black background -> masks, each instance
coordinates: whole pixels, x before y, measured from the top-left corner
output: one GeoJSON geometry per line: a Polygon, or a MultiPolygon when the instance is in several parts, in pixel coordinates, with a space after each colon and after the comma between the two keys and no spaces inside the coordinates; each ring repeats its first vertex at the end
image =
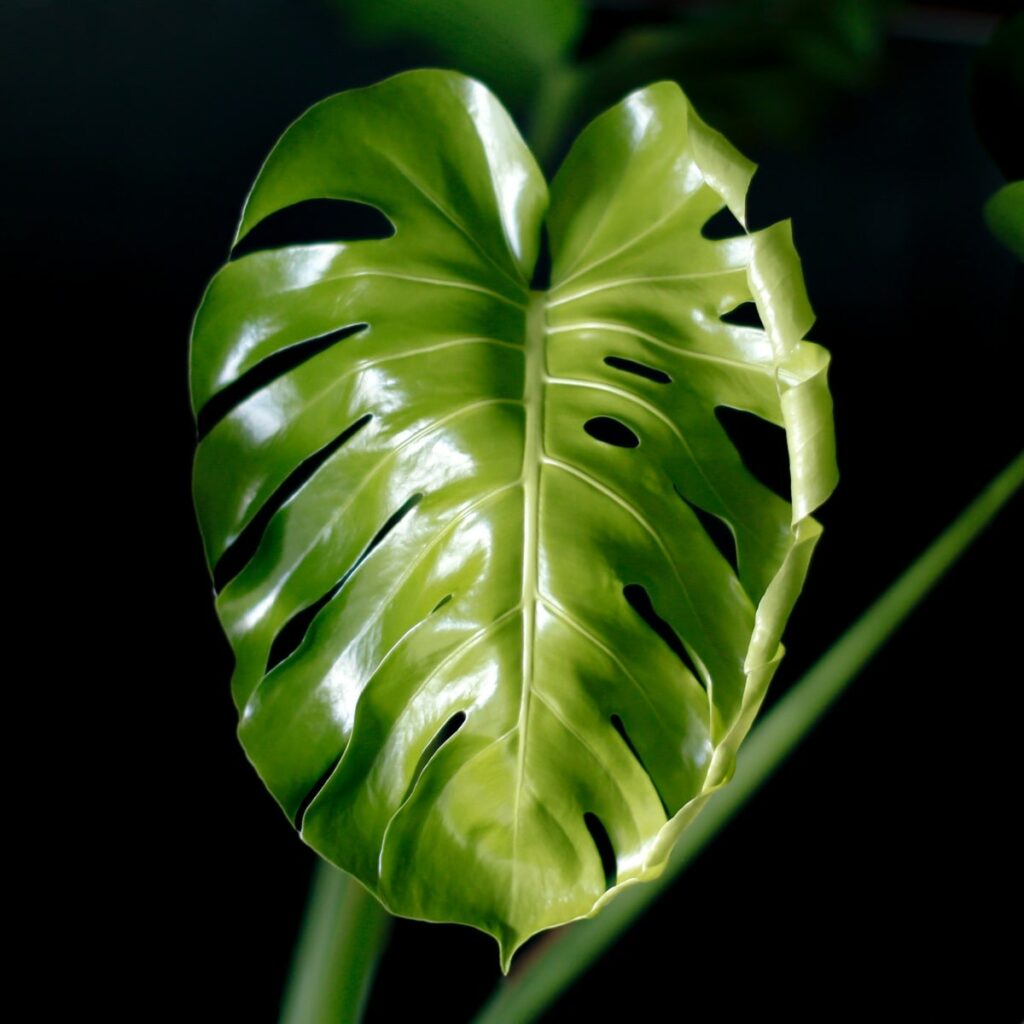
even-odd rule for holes
{"type": "MultiPolygon", "coordinates": [[[[80,939],[41,939],[44,956],[92,962],[86,1003],[138,1021],[155,1012],[214,1020],[273,1021],[313,862],[237,747],[228,684],[230,657],[216,622],[188,492],[194,432],[186,396],[188,325],[205,283],[223,259],[246,190],[264,154],[288,122],[319,97],[394,71],[359,49],[322,5],[278,0],[11,4],[3,14],[3,69],[11,102],[2,155],[10,301],[31,323],[11,340],[30,368],[10,377],[11,397],[34,404],[13,438],[53,489],[44,511],[21,505],[27,536],[38,530],[42,589],[35,604],[56,627],[36,656],[47,722],[63,717],[74,738],[30,831],[40,857],[54,856],[82,908],[80,939]],[[100,940],[95,927],[114,913],[122,923],[100,940]]],[[[854,1013],[862,1019],[1019,1021],[1024,1007],[1021,967],[1020,804],[1019,508],[1010,509],[945,580],[785,767],[616,950],[552,1009],[546,1020],[611,1019],[619,1013],[737,1021],[768,1014],[808,1022],[854,1013]]],[[[754,228],[791,215],[818,321],[811,335],[831,349],[842,484],[821,515],[827,531],[786,638],[789,652],[772,690],[780,695],[1020,446],[1020,269],[985,231],[979,208],[1002,180],[974,135],[967,96],[970,45],[900,38],[890,41],[877,87],[838,105],[812,142],[749,151],[760,164],[749,203],[754,228]]],[[[493,941],[466,929],[398,921],[370,1007],[370,1021],[396,1020],[408,1011],[464,1021],[499,978],[493,941]]],[[[48,723],[39,730],[42,763],[52,763],[48,723]]]]}

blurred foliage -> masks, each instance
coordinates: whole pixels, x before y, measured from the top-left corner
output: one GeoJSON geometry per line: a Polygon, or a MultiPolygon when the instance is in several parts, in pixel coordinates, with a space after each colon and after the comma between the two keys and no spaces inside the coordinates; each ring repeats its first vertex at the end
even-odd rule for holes
{"type": "Polygon", "coordinates": [[[400,44],[423,49],[428,59],[485,80],[510,107],[519,107],[531,99],[540,77],[564,63],[582,28],[586,13],[582,0],[370,0],[328,0],[343,11],[348,29],[359,37],[357,44],[400,44]]]}
{"type": "Polygon", "coordinates": [[[975,127],[981,142],[1010,183],[996,192],[985,205],[983,212],[987,226],[994,236],[1024,263],[1024,13],[1005,20],[993,33],[987,44],[979,48],[973,60],[970,91],[975,127]]]}
{"type": "Polygon", "coordinates": [[[993,235],[1024,263],[1024,180],[1019,180],[1004,186],[987,201],[984,208],[984,215],[986,223],[993,235]]]}
{"type": "Polygon", "coordinates": [[[976,130],[983,144],[1007,180],[1024,179],[1024,13],[1007,19],[996,28],[987,44],[978,49],[974,58],[970,87],[971,101],[976,130]]]}
{"type": "Polygon", "coordinates": [[[409,46],[407,66],[438,62],[477,76],[497,92],[524,125],[533,149],[549,167],[588,120],[628,92],[658,79],[674,79],[683,86],[705,118],[744,148],[768,139],[799,141],[813,134],[823,115],[839,97],[869,85],[879,64],[886,17],[899,5],[893,0],[739,0],[729,3],[692,5],[640,2],[626,5],[586,4],[572,0],[417,0],[328,0],[343,16],[348,45],[409,46]]]}

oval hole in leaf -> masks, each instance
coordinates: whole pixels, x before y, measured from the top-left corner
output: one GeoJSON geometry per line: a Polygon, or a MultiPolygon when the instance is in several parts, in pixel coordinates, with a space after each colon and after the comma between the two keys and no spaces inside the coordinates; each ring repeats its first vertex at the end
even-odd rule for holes
{"type": "Polygon", "coordinates": [[[749,301],[740,304],[734,308],[720,315],[719,319],[723,322],[735,326],[764,329],[764,326],[755,302],[749,301]]]}
{"type": "Polygon", "coordinates": [[[430,741],[422,752],[402,800],[403,804],[409,797],[429,763],[444,744],[458,732],[467,719],[465,712],[459,711],[452,715],[430,741]]]}
{"type": "Polygon", "coordinates": [[[790,500],[790,472],[786,433],[784,429],[752,413],[720,405],[715,410],[715,414],[739,453],[746,468],[762,484],[786,500],[790,500]]]}
{"type": "Polygon", "coordinates": [[[673,482],[673,488],[680,499],[690,508],[713,543],[734,571],[738,573],[738,558],[736,542],[731,529],[727,523],[718,517],[686,499],[677,486],[673,482]]]}
{"type": "Polygon", "coordinates": [[[617,879],[617,857],[612,843],[606,828],[598,816],[591,812],[585,812],[584,817],[584,822],[593,840],[600,859],[605,880],[606,889],[615,886],[617,879]]]}
{"type": "Polygon", "coordinates": [[[262,360],[212,397],[199,412],[197,419],[197,440],[201,440],[237,406],[260,389],[331,347],[338,342],[365,329],[369,325],[356,322],[321,336],[296,343],[285,348],[262,360]]]}
{"type": "Polygon", "coordinates": [[[613,713],[610,717],[610,721],[642,769],[651,781],[652,785],[656,792],[662,805],[666,818],[671,817],[671,812],[653,776],[647,768],[642,758],[631,739],[620,716],[613,713]]]}
{"type": "Polygon", "coordinates": [[[356,201],[333,199],[310,199],[291,205],[268,216],[253,228],[232,250],[232,258],[236,259],[254,252],[297,245],[390,238],[395,234],[395,227],[383,212],[376,207],[356,201]]]}
{"type": "Polygon", "coordinates": [[[373,418],[372,414],[364,414],[334,439],[301,462],[267,499],[257,513],[223,554],[214,569],[214,588],[219,593],[245,567],[257,550],[267,526],[280,507],[309,480],[326,460],[347,442],[373,418]]]}
{"type": "Polygon", "coordinates": [[[301,831],[305,814],[310,805],[329,780],[341,759],[340,753],[305,796],[297,809],[294,819],[294,824],[297,830],[301,831]]]}
{"type": "Polygon", "coordinates": [[[402,520],[422,499],[423,494],[415,494],[389,517],[354,563],[328,591],[313,603],[295,614],[288,620],[275,637],[268,658],[266,671],[269,672],[293,653],[300,647],[312,622],[320,611],[341,589],[354,572],[379,544],[383,542],[402,520]]]}
{"type": "Polygon", "coordinates": [[[744,235],[746,233],[743,227],[726,205],[710,217],[701,228],[701,235],[708,240],[717,241],[744,235]]]}
{"type": "Polygon", "coordinates": [[[671,383],[672,379],[668,374],[663,371],[626,358],[615,356],[606,356],[603,361],[608,365],[616,369],[633,374],[658,383],[665,384],[671,383]]]}
{"type": "Polygon", "coordinates": [[[669,647],[691,673],[701,686],[705,686],[703,677],[697,670],[696,666],[681,640],[671,625],[657,614],[646,588],[639,584],[628,584],[623,588],[623,593],[630,605],[644,620],[650,627],[669,647]]]}
{"type": "Polygon", "coordinates": [[[625,448],[636,448],[640,442],[638,436],[628,427],[620,421],[611,417],[602,416],[589,419],[584,425],[584,430],[597,440],[613,446],[625,448]]]}

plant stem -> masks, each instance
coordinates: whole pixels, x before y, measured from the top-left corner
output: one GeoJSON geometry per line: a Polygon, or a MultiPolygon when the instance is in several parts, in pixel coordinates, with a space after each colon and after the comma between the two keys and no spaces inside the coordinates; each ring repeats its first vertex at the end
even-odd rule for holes
{"type": "Polygon", "coordinates": [[[572,115],[580,82],[580,73],[576,65],[566,62],[546,71],[540,81],[528,120],[527,141],[539,165],[548,176],[553,175],[557,168],[555,161],[561,155],[560,148],[568,125],[573,123],[572,115]]]}
{"type": "Polygon", "coordinates": [[[598,917],[566,927],[525,970],[502,983],[475,1019],[474,1024],[524,1024],[535,1019],[627,929],[731,819],[808,732],[848,684],[1024,482],[1024,455],[1018,455],[800,680],[754,730],[741,751],[733,780],[715,795],[680,840],[663,875],[657,881],[625,889],[598,917]]]}
{"type": "Polygon", "coordinates": [[[292,971],[285,994],[280,1020],[282,1024],[356,1024],[361,1019],[377,963],[390,929],[390,916],[373,896],[352,878],[321,859],[316,866],[305,918],[294,956],[292,971]]]}

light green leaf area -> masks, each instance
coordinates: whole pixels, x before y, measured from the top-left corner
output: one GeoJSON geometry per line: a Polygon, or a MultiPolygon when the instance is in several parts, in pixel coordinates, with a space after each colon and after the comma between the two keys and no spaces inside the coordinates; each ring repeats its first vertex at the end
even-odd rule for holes
{"type": "Polygon", "coordinates": [[[268,787],[314,849],[359,879],[397,915],[470,924],[497,937],[504,962],[535,932],[595,913],[619,888],[659,875],[676,839],[710,794],[726,782],[782,653],[780,639],[821,529],[810,515],[836,484],[826,352],[803,338],[813,319],[787,223],[720,241],[703,237],[702,226],[726,204],[741,222],[752,165],[699,119],[676,84],[660,83],[632,94],[585,129],[549,189],[504,109],[482,85],[455,73],[420,70],[330,98],[303,115],[273,149],[247,201],[238,237],[278,210],[315,197],[370,203],[395,225],[393,237],[257,251],[228,263],[211,282],[193,326],[192,385],[196,410],[277,352],[363,324],[238,402],[201,441],[195,461],[195,499],[210,566],[271,511],[253,556],[221,590],[216,607],[236,657],[233,686],[244,747],[268,787]],[[741,409],[786,430],[792,501],[777,496],[749,472],[715,411],[741,409]],[[530,290],[543,225],[549,233],[553,267],[549,291],[530,290]],[[765,328],[740,327],[721,318],[752,301],[765,328]]]}
{"type": "Polygon", "coordinates": [[[1009,183],[1000,188],[986,203],[983,209],[985,221],[991,233],[1021,261],[1024,262],[1024,180],[1009,183]]]}

